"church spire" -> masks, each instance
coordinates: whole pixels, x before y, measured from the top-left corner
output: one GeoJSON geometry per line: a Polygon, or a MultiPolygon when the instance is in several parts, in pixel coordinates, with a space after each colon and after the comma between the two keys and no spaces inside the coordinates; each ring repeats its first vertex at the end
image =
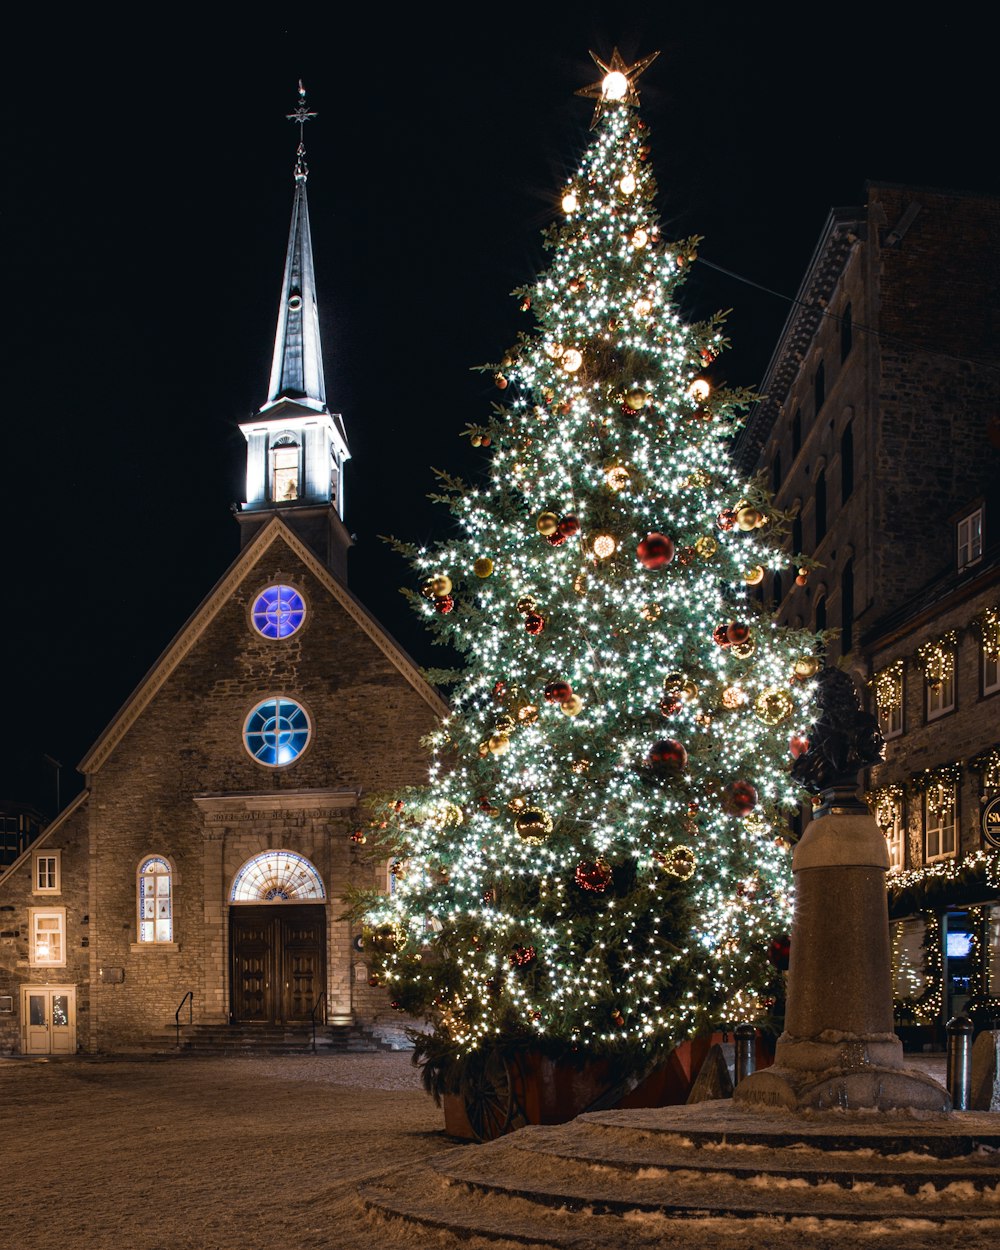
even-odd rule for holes
{"type": "Polygon", "coordinates": [[[262,411],[282,398],[293,398],[322,410],[325,406],[326,398],[306,188],[308,169],[305,158],[304,125],[317,115],[308,108],[305,88],[299,79],[297,107],[286,118],[298,124],[299,136],[294,173],[295,189],[267,401],[262,411]]]}
{"type": "Polygon", "coordinates": [[[337,576],[346,581],[348,550],[353,543],[344,523],[344,466],[350,455],[342,416],[327,408],[306,189],[308,175],[303,134],[304,124],[316,115],[308,109],[305,90],[300,79],[297,106],[287,117],[300,127],[294,172],[295,189],[267,402],[240,428],[247,441],[246,499],[237,510],[244,545],[276,514],[299,535],[337,576]]]}

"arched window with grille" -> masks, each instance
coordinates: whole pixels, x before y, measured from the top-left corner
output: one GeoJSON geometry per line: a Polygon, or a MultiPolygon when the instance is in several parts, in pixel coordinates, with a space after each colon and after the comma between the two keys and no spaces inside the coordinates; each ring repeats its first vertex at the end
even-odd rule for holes
{"type": "Polygon", "coordinates": [[[271,499],[274,504],[294,501],[299,497],[300,469],[300,447],[296,438],[290,434],[284,434],[277,437],[271,446],[270,456],[271,462],[271,499]]]}
{"type": "Polygon", "coordinates": [[[142,860],[137,870],[137,938],[139,943],[170,943],[174,942],[173,917],[173,874],[169,862],[163,856],[153,855],[142,860]]]}

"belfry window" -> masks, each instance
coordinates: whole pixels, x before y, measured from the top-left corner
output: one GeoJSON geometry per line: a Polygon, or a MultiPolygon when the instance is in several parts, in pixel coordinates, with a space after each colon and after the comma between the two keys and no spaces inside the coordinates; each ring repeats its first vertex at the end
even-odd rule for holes
{"type": "Polygon", "coordinates": [[[160,943],[169,943],[173,942],[171,870],[166,860],[157,855],[143,860],[138,871],[137,894],[137,934],[139,942],[160,943]]]}
{"type": "Polygon", "coordinates": [[[295,501],[299,496],[300,462],[300,449],[298,443],[291,437],[286,435],[277,439],[271,450],[272,471],[271,475],[272,501],[276,503],[295,501]]]}

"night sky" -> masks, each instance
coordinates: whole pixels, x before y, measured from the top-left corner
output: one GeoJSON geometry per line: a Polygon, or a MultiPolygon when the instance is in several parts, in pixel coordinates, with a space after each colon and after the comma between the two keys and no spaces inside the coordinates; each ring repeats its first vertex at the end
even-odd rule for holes
{"type": "Polygon", "coordinates": [[[54,808],[55,781],[44,755],[61,761],[63,801],[81,787],[75,764],[238,552],[231,502],[244,498],[245,443],[237,427],[265,400],[293,185],[295,129],[286,119],[301,75],[318,118],[307,127],[310,205],[330,408],[343,413],[354,458],[347,467],[347,525],[355,535],[350,586],[421,664],[443,661],[397,592],[410,572],[378,535],[427,542],[448,533],[449,514],[426,500],[433,464],[475,479],[486,459],[458,437],[466,423],[485,420],[498,393],[476,366],[499,358],[528,321],[509,293],[544,267],[541,235],[587,142],[593,103],[573,93],[600,77],[588,54],[661,55],[640,83],[667,236],[704,235],[701,263],[686,284],[683,309],[693,320],[727,307],[733,350],[719,361],[718,380],[757,385],[831,206],[861,204],[867,179],[998,193],[994,51],[953,5],[930,22],[896,6],[859,6],[856,11],[801,6],[550,5],[482,9],[481,34],[424,10],[400,21],[374,5],[370,24],[324,5],[324,17],[285,23],[237,18],[232,29],[153,8],[123,24],[89,6],[68,23],[48,12],[44,30],[24,17],[9,20],[3,82],[4,546],[12,607],[2,614],[2,682],[6,694],[0,794],[54,808]]]}

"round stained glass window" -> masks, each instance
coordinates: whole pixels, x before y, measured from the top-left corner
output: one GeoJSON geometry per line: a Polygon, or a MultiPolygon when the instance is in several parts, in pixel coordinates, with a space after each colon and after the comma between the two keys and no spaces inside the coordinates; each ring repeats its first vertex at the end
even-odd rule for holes
{"type": "Polygon", "coordinates": [[[289,637],[299,629],[305,616],[305,604],[301,595],[288,585],[273,585],[261,592],[254,601],[251,616],[254,627],[265,638],[273,639],[289,637]]]}
{"type": "Polygon", "coordinates": [[[249,753],[257,762],[270,767],[279,767],[292,763],[305,749],[310,737],[310,728],[308,716],[304,709],[293,700],[285,698],[271,698],[257,705],[247,718],[243,733],[244,743],[249,753]]]}

